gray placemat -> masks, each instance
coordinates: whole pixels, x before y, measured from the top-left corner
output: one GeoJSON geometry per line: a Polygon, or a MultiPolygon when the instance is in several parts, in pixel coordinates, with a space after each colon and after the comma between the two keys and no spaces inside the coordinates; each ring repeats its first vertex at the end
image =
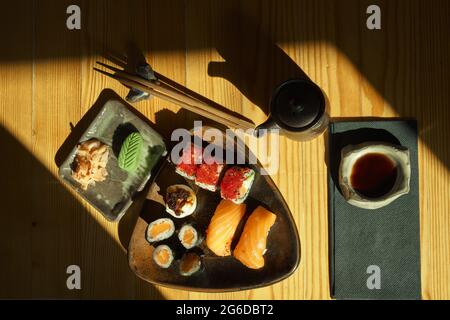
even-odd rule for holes
{"type": "Polygon", "coordinates": [[[330,244],[330,260],[332,296],[337,299],[421,299],[420,252],[420,236],[417,125],[416,121],[410,120],[401,121],[355,121],[337,122],[330,124],[329,136],[328,160],[330,165],[329,176],[330,244]],[[375,210],[367,210],[355,207],[347,203],[339,191],[338,174],[341,150],[345,145],[362,143],[367,141],[382,141],[401,145],[410,149],[411,163],[411,189],[409,194],[401,197],[386,207],[375,210]]]}

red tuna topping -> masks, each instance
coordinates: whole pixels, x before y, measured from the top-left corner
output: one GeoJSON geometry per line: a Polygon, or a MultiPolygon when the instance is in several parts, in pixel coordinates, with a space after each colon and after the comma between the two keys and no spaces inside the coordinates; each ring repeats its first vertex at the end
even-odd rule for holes
{"type": "Polygon", "coordinates": [[[245,179],[245,175],[252,169],[246,168],[238,167],[234,167],[227,170],[222,180],[221,185],[221,191],[222,197],[229,200],[233,200],[239,198],[239,191],[245,179]]]}

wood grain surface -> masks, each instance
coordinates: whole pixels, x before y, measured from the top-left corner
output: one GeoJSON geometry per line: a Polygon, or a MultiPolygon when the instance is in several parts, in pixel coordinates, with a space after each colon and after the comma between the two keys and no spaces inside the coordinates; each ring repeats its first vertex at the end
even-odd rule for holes
{"type": "MultiPolygon", "coordinates": [[[[0,24],[0,135],[2,179],[1,189],[0,258],[0,298],[251,299],[330,299],[328,262],[327,174],[325,136],[310,142],[301,143],[281,138],[280,172],[273,177],[293,212],[301,238],[302,258],[300,267],[292,277],[276,285],[258,290],[221,294],[193,293],[152,286],[138,279],[127,266],[126,249],[138,209],[138,205],[118,224],[110,223],[58,180],[55,156],[72,129],[108,87],[124,98],[128,89],[92,71],[95,61],[129,60],[139,52],[161,74],[258,123],[267,118],[269,98],[277,83],[295,76],[307,76],[319,85],[328,96],[331,117],[412,117],[418,119],[420,131],[420,182],[422,286],[424,299],[450,299],[450,130],[449,50],[450,4],[445,0],[418,1],[414,0],[370,1],[366,0],[196,1],[95,0],[89,1],[16,0],[2,5],[0,24]],[[382,8],[382,30],[371,31],[366,28],[366,7],[376,3],[382,8]],[[66,8],[72,4],[79,4],[82,14],[82,30],[69,31],[66,27],[66,8]],[[66,267],[73,264],[80,265],[82,272],[82,289],[70,291],[66,286],[66,267]]],[[[166,102],[155,98],[133,106],[154,123],[157,130],[167,137],[175,127],[190,128],[197,117],[166,102]]]]}

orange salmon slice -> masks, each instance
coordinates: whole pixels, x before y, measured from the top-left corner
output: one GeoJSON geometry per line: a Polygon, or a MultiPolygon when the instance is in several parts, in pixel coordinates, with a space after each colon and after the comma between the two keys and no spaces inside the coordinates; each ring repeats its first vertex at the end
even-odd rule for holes
{"type": "Polygon", "coordinates": [[[246,204],[236,204],[228,200],[222,200],[217,207],[209,225],[207,231],[206,243],[209,249],[214,252],[217,256],[221,256],[223,257],[231,255],[231,244],[237,228],[245,213],[246,208],[246,204]]]}
{"type": "Polygon", "coordinates": [[[234,251],[234,257],[250,269],[258,269],[263,268],[265,264],[264,256],[265,250],[266,252],[267,239],[269,232],[276,220],[276,215],[263,207],[259,206],[250,216],[245,224],[244,229],[237,245],[234,251]]]}

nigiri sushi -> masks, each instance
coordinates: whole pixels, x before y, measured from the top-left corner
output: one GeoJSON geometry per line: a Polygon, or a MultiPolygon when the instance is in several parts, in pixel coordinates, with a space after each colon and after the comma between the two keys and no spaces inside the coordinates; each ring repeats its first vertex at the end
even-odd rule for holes
{"type": "Polygon", "coordinates": [[[235,166],[228,169],[225,173],[221,183],[221,197],[224,199],[230,200],[238,204],[243,203],[247,197],[249,193],[253,183],[255,177],[255,173],[252,169],[243,167],[239,167],[235,166]]]}
{"type": "Polygon", "coordinates": [[[264,256],[266,250],[266,243],[269,232],[276,220],[276,215],[273,213],[260,206],[250,215],[245,225],[243,232],[235,249],[233,254],[235,258],[249,268],[254,269],[259,269],[265,266],[264,256]]]}
{"type": "Polygon", "coordinates": [[[203,148],[191,143],[183,149],[183,153],[176,167],[176,172],[187,179],[194,181],[198,167],[202,162],[202,156],[203,152],[203,148]]]}
{"type": "Polygon", "coordinates": [[[217,207],[208,227],[207,231],[206,244],[208,248],[218,256],[222,256],[223,257],[231,255],[231,245],[234,235],[239,224],[245,213],[246,208],[246,204],[236,204],[228,200],[222,200],[217,207]]]}

